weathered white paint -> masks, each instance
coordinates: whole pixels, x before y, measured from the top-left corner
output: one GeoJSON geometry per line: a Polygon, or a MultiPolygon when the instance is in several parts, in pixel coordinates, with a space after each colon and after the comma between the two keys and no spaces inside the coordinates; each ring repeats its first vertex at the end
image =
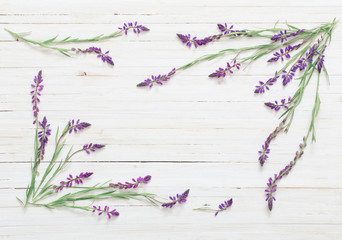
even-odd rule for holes
{"type": "Polygon", "coordinates": [[[312,107],[314,85],[309,87],[289,133],[281,135],[273,144],[269,162],[261,169],[257,162],[257,151],[268,134],[278,124],[277,115],[264,108],[263,102],[291,95],[296,88],[296,82],[283,89],[279,84],[262,97],[252,94],[258,81],[268,79],[280,65],[266,65],[262,59],[230,78],[220,81],[208,79],[207,75],[226,62],[229,57],[203,63],[177,75],[166,86],[150,89],[137,89],[135,85],[152,74],[167,73],[173,66],[178,67],[199,56],[230,47],[238,47],[253,43],[264,43],[262,39],[234,41],[225,40],[197,49],[187,49],[176,38],[175,33],[191,33],[200,36],[217,33],[216,24],[228,21],[238,28],[259,28],[271,26],[278,20],[309,28],[341,16],[342,2],[337,0],[323,1],[255,1],[249,0],[241,1],[104,1],[48,1],[0,0],[0,25],[17,32],[32,31],[32,38],[44,40],[57,34],[62,38],[69,35],[83,37],[112,32],[124,22],[136,20],[150,28],[150,32],[136,36],[132,34],[103,42],[77,45],[84,48],[93,45],[110,50],[116,65],[112,68],[96,59],[94,55],[67,57],[14,40],[7,32],[0,30],[0,170],[0,239],[97,239],[287,239],[342,239],[342,177],[341,106],[342,74],[340,61],[342,36],[341,27],[337,27],[331,45],[326,53],[326,65],[330,74],[330,85],[324,80],[321,85],[321,109],[317,124],[317,143],[308,146],[304,156],[290,175],[281,181],[274,210],[269,214],[264,199],[264,189],[267,178],[280,169],[292,159],[301,138],[306,132],[312,107]],[[171,211],[150,206],[146,202],[113,200],[106,203],[121,210],[121,216],[112,222],[83,212],[59,209],[54,211],[37,208],[22,209],[14,197],[24,197],[24,189],[29,181],[33,131],[29,89],[33,76],[42,68],[45,86],[40,113],[46,115],[54,130],[72,118],[80,118],[93,124],[91,128],[77,135],[68,137],[67,144],[79,147],[88,142],[104,143],[108,146],[104,150],[90,156],[78,155],[58,179],[63,179],[69,172],[76,174],[81,171],[95,171],[94,176],[87,183],[92,184],[111,179],[121,181],[148,174],[153,176],[151,183],[138,191],[153,192],[163,197],[191,188],[189,202],[171,211]],[[191,210],[206,203],[214,207],[229,197],[234,197],[234,206],[214,219],[213,214],[191,210]]]}

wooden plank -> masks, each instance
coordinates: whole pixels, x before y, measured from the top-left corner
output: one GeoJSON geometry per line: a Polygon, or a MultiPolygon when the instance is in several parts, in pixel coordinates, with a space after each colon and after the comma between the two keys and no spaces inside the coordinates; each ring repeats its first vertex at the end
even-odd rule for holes
{"type": "MultiPolygon", "coordinates": [[[[226,63],[231,56],[200,64],[177,74],[165,86],[148,89],[138,89],[135,85],[153,74],[161,74],[203,55],[213,53],[226,48],[237,48],[248,45],[266,43],[265,39],[222,40],[197,49],[187,49],[176,37],[175,33],[190,33],[199,37],[219,33],[215,24],[227,22],[234,24],[236,29],[272,27],[277,20],[282,27],[287,22],[308,29],[341,17],[342,2],[337,0],[321,1],[240,0],[186,1],[149,0],[142,2],[137,0],[123,1],[48,1],[0,0],[0,26],[19,32],[31,31],[31,39],[45,40],[59,34],[60,38],[69,36],[87,37],[114,31],[125,22],[136,20],[150,28],[150,32],[137,36],[133,34],[93,44],[71,44],[63,46],[87,48],[92,45],[110,50],[116,66],[110,67],[91,55],[74,56],[70,58],[15,40],[7,32],[0,30],[0,199],[0,239],[101,239],[180,239],[308,239],[317,240],[342,238],[342,177],[340,173],[342,150],[341,134],[342,106],[342,73],[340,65],[342,30],[337,25],[331,44],[327,50],[325,63],[330,75],[330,86],[324,78],[320,87],[321,107],[316,126],[317,142],[310,144],[293,171],[278,184],[277,200],[271,214],[267,209],[264,189],[268,178],[281,169],[292,159],[302,137],[306,133],[311,114],[316,81],[316,75],[308,88],[288,134],[279,135],[272,145],[269,160],[262,169],[257,161],[258,151],[268,135],[277,126],[279,115],[265,108],[264,102],[277,100],[292,95],[297,87],[297,80],[283,88],[280,82],[268,93],[258,97],[253,93],[258,81],[266,81],[282,64],[264,64],[270,56],[264,57],[228,78],[220,80],[209,79],[207,75],[226,63]],[[166,199],[170,195],[191,189],[188,202],[171,210],[150,206],[147,202],[114,200],[98,202],[120,210],[120,217],[112,221],[86,213],[63,209],[53,210],[31,207],[23,209],[14,197],[22,198],[30,177],[30,163],[33,152],[32,108],[29,93],[32,80],[39,70],[43,70],[45,88],[41,98],[40,114],[47,117],[54,134],[57,126],[63,127],[69,119],[78,118],[93,124],[88,130],[67,137],[66,147],[81,148],[84,143],[93,142],[106,144],[106,148],[91,155],[77,155],[55,181],[61,181],[68,173],[77,174],[81,171],[93,171],[94,175],[85,184],[93,184],[111,179],[115,181],[127,181],[134,177],[152,174],[152,182],[137,191],[154,193],[166,199]],[[207,204],[214,207],[231,197],[235,200],[232,208],[214,217],[212,212],[199,212],[192,209],[207,204]]],[[[41,167],[45,167],[53,149],[54,140],[51,135],[41,167]]]]}

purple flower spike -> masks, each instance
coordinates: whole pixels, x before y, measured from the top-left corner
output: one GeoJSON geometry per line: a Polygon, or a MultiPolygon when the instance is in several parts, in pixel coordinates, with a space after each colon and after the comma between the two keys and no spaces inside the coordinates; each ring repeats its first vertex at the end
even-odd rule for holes
{"type": "Polygon", "coordinates": [[[89,143],[91,144],[86,144],[83,146],[83,150],[85,150],[87,154],[90,154],[90,152],[94,152],[98,149],[100,149],[104,147],[105,147],[105,145],[97,144],[89,143]]]}
{"type": "Polygon", "coordinates": [[[119,216],[119,212],[115,209],[114,209],[110,211],[110,210],[109,206],[105,206],[104,209],[101,209],[101,206],[93,206],[92,211],[93,212],[98,212],[98,214],[99,216],[103,214],[107,215],[107,216],[110,220],[112,216],[119,216]]]}
{"type": "Polygon", "coordinates": [[[265,92],[265,88],[267,90],[269,90],[269,86],[275,85],[273,84],[276,83],[278,78],[279,78],[279,76],[276,72],[274,77],[270,78],[269,80],[264,83],[263,81],[259,81],[260,86],[256,86],[256,88],[254,92],[254,93],[259,94],[261,94],[265,92]]]}
{"type": "Polygon", "coordinates": [[[208,76],[211,77],[217,77],[215,78],[225,77],[227,72],[231,73],[232,75],[233,73],[232,69],[234,68],[239,69],[240,69],[240,65],[238,62],[237,64],[235,59],[231,66],[228,62],[227,65],[227,67],[223,69],[224,68],[220,68],[213,73],[208,76]]]}
{"type": "Polygon", "coordinates": [[[312,63],[314,55],[319,54],[317,50],[318,46],[318,44],[314,44],[309,50],[306,54],[306,56],[300,59],[297,64],[296,67],[299,68],[300,71],[304,70],[307,66],[308,61],[309,62],[312,63]]]}
{"type": "Polygon", "coordinates": [[[274,178],[269,177],[271,178],[268,179],[267,188],[265,191],[266,193],[266,200],[268,203],[268,207],[270,211],[271,211],[273,207],[273,203],[276,199],[274,196],[275,192],[277,191],[277,187],[276,183],[285,176],[288,175],[295,165],[297,160],[302,157],[304,153],[304,149],[306,146],[306,139],[304,136],[303,140],[303,144],[299,144],[299,151],[296,152],[295,156],[293,161],[292,161],[282,169],[279,173],[274,175],[274,178]]]}
{"type": "Polygon", "coordinates": [[[265,105],[273,110],[278,111],[282,108],[287,109],[288,109],[288,105],[290,105],[292,99],[291,98],[290,96],[287,101],[286,103],[286,99],[281,99],[281,100],[278,104],[278,101],[273,102],[275,103],[268,102],[264,103],[265,105]]]}
{"type": "Polygon", "coordinates": [[[79,131],[83,130],[88,127],[92,125],[91,124],[84,122],[80,122],[80,119],[76,120],[78,121],[73,120],[69,121],[69,134],[73,132],[74,130],[74,133],[78,133],[76,132],[79,131]]]}
{"type": "Polygon", "coordinates": [[[219,209],[216,211],[215,216],[217,216],[219,212],[227,210],[233,203],[233,199],[232,198],[227,201],[225,201],[218,206],[219,209]]]}
{"type": "Polygon", "coordinates": [[[232,30],[234,26],[232,24],[229,28],[226,22],[223,26],[223,24],[217,24],[218,27],[221,32],[225,35],[230,33],[235,30],[232,30]]]}
{"type": "Polygon", "coordinates": [[[229,37],[233,37],[244,36],[252,37],[252,35],[249,35],[245,32],[247,31],[241,30],[233,30],[233,27],[235,26],[231,25],[230,28],[227,23],[223,24],[217,24],[217,25],[219,29],[223,34],[224,35],[229,35],[229,37]],[[234,34],[231,33],[236,33],[234,34]]]}
{"type": "Polygon", "coordinates": [[[192,44],[197,48],[199,46],[205,45],[214,40],[217,40],[221,38],[222,36],[222,34],[218,35],[214,35],[207,37],[206,37],[202,39],[197,39],[197,37],[193,37],[192,39],[190,34],[185,35],[181,34],[177,34],[178,38],[188,47],[191,48],[192,44]]]}
{"type": "Polygon", "coordinates": [[[125,189],[137,188],[140,184],[141,183],[148,184],[151,179],[151,177],[152,176],[148,175],[143,178],[142,177],[138,177],[137,179],[132,178],[133,183],[128,182],[122,183],[121,182],[115,183],[110,183],[109,186],[114,188],[125,189]]]}
{"type": "Polygon", "coordinates": [[[274,35],[271,39],[271,40],[276,41],[274,42],[281,41],[283,43],[285,41],[287,41],[287,38],[296,36],[297,35],[305,31],[303,30],[305,29],[301,29],[297,31],[292,33],[287,33],[287,31],[286,29],[283,33],[283,31],[281,31],[277,34],[274,35]]]}
{"type": "Polygon", "coordinates": [[[136,34],[140,34],[142,30],[143,31],[148,31],[150,30],[146,27],[141,25],[138,25],[137,20],[135,23],[129,22],[131,23],[124,24],[123,27],[119,27],[118,29],[125,32],[125,35],[127,35],[127,34],[129,30],[129,29],[133,29],[133,32],[136,34]]]}
{"type": "Polygon", "coordinates": [[[284,86],[288,84],[294,77],[295,73],[297,70],[298,69],[301,71],[305,69],[307,67],[307,63],[309,62],[312,63],[314,55],[319,54],[317,51],[318,45],[319,44],[314,44],[309,50],[306,54],[306,56],[298,60],[298,62],[292,66],[291,70],[288,72],[284,70],[283,71],[284,74],[282,76],[283,80],[283,84],[284,86]]]}
{"type": "Polygon", "coordinates": [[[297,66],[293,66],[289,72],[288,72],[285,70],[283,70],[284,75],[283,73],[282,77],[283,81],[282,80],[283,86],[285,86],[294,78],[296,70],[297,70],[297,66]]]}
{"type": "Polygon", "coordinates": [[[137,87],[142,87],[149,86],[151,88],[154,84],[155,83],[160,84],[158,85],[163,85],[163,82],[167,81],[176,73],[176,69],[174,68],[166,75],[160,75],[156,76],[152,75],[151,78],[149,78],[138,84],[137,83],[137,87]]]}
{"type": "MultiPolygon", "coordinates": [[[[37,118],[38,117],[39,109],[38,104],[40,103],[40,99],[39,98],[44,87],[44,85],[40,84],[43,82],[42,75],[42,71],[39,71],[38,75],[34,77],[34,83],[30,85],[33,90],[29,93],[32,95],[32,101],[34,117],[37,118]]],[[[36,123],[36,119],[35,119],[33,123],[34,124],[36,123]]]]}
{"type": "Polygon", "coordinates": [[[246,36],[251,37],[251,35],[247,35],[246,31],[235,30],[231,29],[234,27],[233,26],[232,24],[229,28],[226,22],[223,26],[223,24],[217,24],[217,25],[219,29],[222,33],[220,34],[209,36],[202,39],[198,39],[197,37],[193,37],[192,38],[190,34],[184,34],[186,35],[181,34],[177,34],[178,38],[182,41],[183,44],[190,48],[192,45],[196,47],[200,46],[205,45],[215,40],[219,40],[223,36],[231,37],[246,36]]]}
{"type": "Polygon", "coordinates": [[[273,139],[275,139],[278,134],[284,129],[284,126],[286,122],[286,118],[285,118],[274,131],[270,133],[265,142],[263,146],[262,144],[262,150],[258,151],[259,155],[260,155],[258,160],[259,160],[261,166],[263,166],[266,161],[268,158],[268,154],[270,153],[270,149],[269,147],[273,139]]]}
{"type": "MultiPolygon", "coordinates": [[[[273,206],[273,201],[274,201],[277,199],[272,195],[276,192],[277,188],[276,190],[277,185],[271,183],[273,183],[272,177],[271,179],[270,177],[267,184],[268,188],[268,189],[265,190],[266,194],[266,200],[268,203],[268,207],[270,211],[272,210],[273,206]]],[[[275,175],[275,179],[279,176],[275,175]]]]}
{"type": "Polygon", "coordinates": [[[83,180],[90,177],[93,173],[92,172],[88,172],[84,173],[82,171],[79,175],[74,178],[70,173],[68,178],[67,176],[67,181],[61,181],[59,186],[55,185],[52,187],[54,188],[56,192],[63,190],[64,187],[72,187],[73,183],[73,182],[77,184],[83,184],[83,180]]]}
{"type": "Polygon", "coordinates": [[[327,46],[325,45],[323,49],[318,58],[317,62],[315,64],[317,67],[318,72],[320,73],[323,67],[324,63],[324,57],[325,57],[324,53],[327,46]]]}
{"type": "Polygon", "coordinates": [[[178,37],[182,42],[183,43],[188,47],[191,48],[192,44],[192,42],[197,49],[198,44],[196,42],[196,38],[198,37],[193,37],[192,39],[190,34],[186,35],[181,34],[177,34],[178,37]]]}
{"type": "Polygon", "coordinates": [[[284,56],[287,59],[291,57],[289,53],[294,50],[298,49],[301,45],[302,44],[297,44],[299,45],[292,46],[290,45],[288,46],[284,49],[280,49],[280,51],[279,52],[275,52],[273,55],[275,56],[273,57],[272,58],[267,61],[269,62],[277,62],[280,58],[282,62],[283,60],[284,62],[284,56]]]}
{"type": "Polygon", "coordinates": [[[187,190],[183,193],[181,195],[177,194],[176,196],[171,196],[169,197],[171,201],[172,202],[164,203],[163,202],[162,207],[169,208],[167,207],[171,208],[175,205],[176,205],[177,201],[180,204],[184,203],[188,200],[187,199],[190,189],[187,190]]]}
{"type": "Polygon", "coordinates": [[[79,48],[78,49],[72,48],[72,51],[75,51],[77,53],[96,53],[98,58],[102,58],[100,59],[104,62],[106,62],[111,65],[114,65],[114,63],[111,57],[108,55],[109,51],[106,51],[104,54],[101,49],[101,48],[94,47],[90,47],[88,48],[83,50],[79,48]]]}
{"type": "Polygon", "coordinates": [[[51,129],[49,129],[50,125],[51,124],[47,124],[47,120],[46,117],[44,117],[42,122],[39,122],[39,126],[41,129],[41,131],[38,131],[38,138],[40,145],[38,148],[37,156],[38,160],[38,163],[42,160],[44,159],[45,149],[46,146],[48,142],[48,136],[52,135],[51,134],[51,129]]]}

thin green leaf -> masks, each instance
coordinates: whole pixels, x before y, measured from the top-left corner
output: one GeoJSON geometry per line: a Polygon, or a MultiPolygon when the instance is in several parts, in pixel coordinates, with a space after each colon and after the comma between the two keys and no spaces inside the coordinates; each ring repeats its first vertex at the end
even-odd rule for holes
{"type": "Polygon", "coordinates": [[[57,34],[56,36],[41,43],[45,44],[48,44],[53,42],[58,36],[57,34]]]}
{"type": "Polygon", "coordinates": [[[287,23],[286,24],[287,26],[295,30],[300,30],[300,29],[294,26],[287,23]]]}
{"type": "Polygon", "coordinates": [[[274,28],[276,28],[276,27],[279,22],[279,20],[277,20],[274,25],[274,28]]]}
{"type": "Polygon", "coordinates": [[[324,64],[323,66],[323,72],[324,72],[328,82],[328,85],[330,85],[330,80],[328,72],[324,64]]]}
{"type": "Polygon", "coordinates": [[[66,41],[71,38],[70,37],[69,35],[67,38],[66,36],[66,38],[62,40],[62,42],[66,41]]]}
{"type": "Polygon", "coordinates": [[[58,51],[62,54],[69,57],[71,56],[65,52],[66,51],[59,49],[55,49],[58,51]]]}
{"type": "Polygon", "coordinates": [[[57,145],[59,132],[59,127],[57,127],[57,129],[55,137],[55,142],[57,145]]]}
{"type": "Polygon", "coordinates": [[[22,200],[17,197],[16,198],[20,203],[21,204],[24,206],[25,205],[22,200]]]}
{"type": "Polygon", "coordinates": [[[30,187],[30,185],[29,183],[26,189],[26,198],[30,197],[28,195],[30,187]]]}
{"type": "Polygon", "coordinates": [[[320,98],[318,98],[317,103],[316,109],[316,113],[315,116],[317,116],[319,112],[320,108],[321,101],[320,98]]]}
{"type": "Polygon", "coordinates": [[[95,41],[101,38],[104,34],[101,34],[93,38],[94,42],[95,41]]]}

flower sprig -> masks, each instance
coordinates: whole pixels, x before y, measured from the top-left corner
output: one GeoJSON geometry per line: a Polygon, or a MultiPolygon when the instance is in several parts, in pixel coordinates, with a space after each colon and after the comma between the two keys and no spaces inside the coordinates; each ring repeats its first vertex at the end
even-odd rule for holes
{"type": "Polygon", "coordinates": [[[215,218],[220,212],[225,211],[232,206],[233,202],[233,200],[231,197],[230,199],[223,202],[218,205],[217,209],[215,209],[208,207],[207,206],[194,209],[194,210],[207,211],[211,211],[215,212],[214,214],[215,218]]]}
{"type": "Polygon", "coordinates": [[[236,60],[235,60],[230,64],[231,63],[227,63],[227,67],[225,68],[220,68],[213,73],[209,75],[209,77],[214,78],[214,77],[216,78],[225,77],[228,72],[231,74],[233,74],[233,69],[235,68],[239,70],[241,64],[236,62],[236,60]]]}
{"type": "Polygon", "coordinates": [[[67,176],[67,181],[61,181],[59,185],[55,185],[51,188],[53,188],[57,191],[56,192],[63,190],[64,187],[69,188],[73,186],[73,183],[78,184],[82,184],[84,179],[86,179],[90,177],[90,176],[94,174],[91,172],[87,172],[85,173],[81,172],[80,174],[75,177],[73,177],[70,173],[68,177],[67,176]]]}
{"type": "Polygon", "coordinates": [[[273,102],[275,103],[269,102],[264,103],[265,105],[266,106],[273,110],[277,112],[278,111],[281,109],[288,109],[288,107],[291,103],[291,97],[290,97],[286,100],[285,98],[278,102],[278,101],[273,102]]]}
{"type": "Polygon", "coordinates": [[[218,29],[222,33],[209,36],[208,36],[202,39],[196,38],[198,37],[193,37],[192,38],[190,34],[182,35],[184,34],[177,34],[178,37],[182,42],[184,44],[188,47],[191,48],[192,44],[196,48],[199,46],[207,45],[209,43],[213,41],[219,40],[223,37],[235,38],[237,37],[244,36],[253,37],[252,33],[259,36],[264,36],[259,34],[264,31],[266,30],[258,31],[253,31],[241,30],[237,30],[233,29],[234,25],[228,26],[226,22],[225,24],[217,24],[218,29]]]}
{"type": "Polygon", "coordinates": [[[39,98],[41,95],[42,90],[44,89],[44,85],[40,83],[44,82],[43,81],[42,76],[42,71],[39,71],[37,76],[35,76],[34,81],[34,83],[30,85],[32,89],[30,93],[31,94],[32,102],[33,108],[32,106],[33,114],[35,119],[33,123],[34,125],[36,122],[39,111],[39,109],[38,104],[40,103],[40,99],[39,98]]]}
{"type": "Polygon", "coordinates": [[[186,202],[187,200],[188,194],[189,196],[190,189],[187,189],[186,191],[181,194],[177,194],[176,196],[171,196],[168,198],[172,201],[163,203],[162,204],[161,206],[165,208],[171,208],[177,204],[177,203],[181,204],[186,202]]]}
{"type": "Polygon", "coordinates": [[[127,33],[131,30],[136,34],[140,34],[141,32],[145,32],[150,30],[148,28],[135,22],[130,22],[123,25],[123,26],[118,28],[119,30],[112,33],[106,35],[102,34],[91,38],[73,38],[69,36],[61,40],[58,40],[58,35],[54,37],[44,41],[39,41],[30,39],[26,37],[27,33],[17,33],[5,28],[4,30],[11,34],[15,38],[31,44],[36,45],[40,47],[57,51],[62,54],[66,56],[71,56],[72,53],[94,53],[104,62],[106,62],[111,65],[114,65],[112,58],[108,55],[109,51],[102,52],[101,48],[95,47],[90,47],[85,49],[75,48],[68,48],[58,47],[55,45],[74,43],[92,42],[96,42],[118,37],[122,36],[123,34],[127,35],[127,33]]]}
{"type": "Polygon", "coordinates": [[[41,161],[44,160],[45,147],[49,143],[48,138],[51,134],[51,130],[46,117],[39,121],[40,117],[38,107],[38,95],[40,98],[43,87],[40,83],[42,82],[42,73],[40,70],[38,74],[34,79],[33,90],[31,92],[33,103],[33,109],[35,120],[35,133],[34,156],[31,169],[31,180],[26,190],[26,198],[24,201],[17,199],[25,206],[32,205],[49,209],[64,208],[78,209],[90,212],[95,212],[110,218],[119,216],[119,212],[115,208],[113,209],[106,205],[102,207],[98,205],[93,205],[96,200],[113,199],[123,199],[128,200],[132,199],[139,200],[146,200],[151,204],[163,207],[171,207],[178,203],[182,203],[186,202],[189,190],[176,197],[172,198],[172,202],[161,202],[155,194],[135,192],[133,191],[141,185],[149,183],[152,177],[149,174],[144,177],[133,178],[131,182],[125,182],[109,183],[111,180],[91,186],[86,186],[86,180],[96,174],[86,171],[82,172],[77,175],[69,174],[67,178],[61,181],[57,184],[53,183],[66,167],[74,156],[83,152],[87,154],[91,154],[99,150],[103,149],[106,145],[90,143],[86,144],[74,152],[72,146],[64,157],[59,160],[61,154],[66,146],[66,137],[89,128],[92,124],[79,120],[70,120],[61,132],[57,129],[55,139],[55,145],[51,160],[47,162],[47,167],[40,172],[41,166],[41,161]],[[66,192],[63,196],[60,192],[66,192]],[[73,188],[73,191],[67,191],[73,188]]]}
{"type": "MultiPolygon", "coordinates": [[[[282,171],[269,181],[267,191],[267,200],[269,209],[273,209],[273,204],[276,185],[284,175],[287,175],[301,157],[306,146],[309,136],[314,142],[316,137],[315,130],[315,121],[320,108],[319,86],[321,73],[323,71],[328,78],[327,70],[324,65],[325,59],[325,52],[330,41],[331,43],[332,33],[337,23],[336,18],[332,22],[323,24],[317,27],[310,29],[303,29],[287,24],[287,28],[273,28],[254,31],[254,30],[243,29],[239,34],[233,31],[233,27],[226,25],[218,25],[222,35],[212,35],[215,37],[208,37],[203,43],[197,38],[191,38],[190,35],[178,35],[182,42],[189,47],[194,43],[196,48],[199,45],[204,45],[212,41],[221,39],[225,36],[231,38],[251,36],[268,39],[268,42],[264,44],[239,48],[228,48],[212,54],[208,54],[198,58],[180,67],[173,69],[174,75],[181,70],[185,70],[203,61],[216,59],[228,55],[232,55],[233,66],[237,63],[243,65],[253,62],[269,54],[273,54],[273,57],[269,58],[268,62],[272,63],[281,60],[287,60],[285,64],[270,78],[266,81],[260,81],[253,92],[256,94],[261,94],[267,91],[281,79],[283,87],[292,82],[295,78],[299,80],[298,90],[286,101],[285,98],[279,102],[272,103],[268,102],[264,105],[276,111],[284,110],[279,124],[268,136],[259,153],[259,162],[262,167],[269,157],[271,144],[278,135],[283,132],[288,132],[293,121],[295,112],[302,101],[306,88],[312,81],[313,76],[317,73],[316,97],[314,102],[310,124],[303,142],[300,146],[300,150],[296,154],[294,160],[287,165],[282,171]],[[249,53],[253,52],[249,55],[241,57],[241,53],[249,53]]],[[[221,77],[225,76],[226,72],[230,72],[232,65],[230,64],[225,68],[221,68],[214,73],[209,75],[209,77],[221,77]]],[[[141,83],[136,86],[141,87],[147,86],[141,83]]],[[[169,80],[171,76],[166,79],[169,80]]]]}
{"type": "Polygon", "coordinates": [[[131,183],[126,181],[125,183],[117,182],[119,183],[110,183],[109,186],[113,188],[126,189],[124,190],[129,189],[136,188],[143,183],[144,184],[148,184],[151,180],[152,177],[149,175],[148,175],[144,177],[145,178],[139,177],[136,179],[133,178],[131,183]]]}
{"type": "Polygon", "coordinates": [[[189,34],[177,34],[178,38],[188,47],[191,48],[192,44],[196,48],[199,46],[207,45],[208,43],[226,38],[250,37],[258,37],[269,38],[276,42],[280,40],[282,43],[287,40],[287,38],[293,37],[303,33],[305,29],[299,29],[297,30],[290,27],[288,29],[276,28],[276,27],[268,29],[256,30],[245,29],[241,30],[237,30],[233,29],[235,25],[230,25],[226,23],[222,24],[217,24],[218,28],[221,33],[205,37],[202,39],[196,38],[198,37],[193,37],[189,34]],[[267,34],[268,32],[275,33],[277,32],[280,31],[280,33],[273,35],[267,34]]]}
{"type": "Polygon", "coordinates": [[[101,207],[102,206],[93,206],[93,211],[91,212],[98,212],[98,214],[99,216],[103,214],[107,215],[110,220],[112,217],[113,216],[119,216],[119,212],[115,209],[111,210],[110,211],[109,206],[105,206],[102,210],[101,207]]]}
{"type": "MultiPolygon", "coordinates": [[[[315,28],[304,30],[289,24],[287,24],[287,28],[277,28],[277,27],[259,30],[247,30],[249,29],[240,30],[243,34],[237,36],[246,36],[261,37],[270,41],[270,42],[264,44],[239,48],[228,48],[215,53],[202,56],[184,65],[177,68],[173,68],[168,75],[158,75],[161,76],[168,76],[164,81],[168,81],[171,77],[175,76],[177,72],[187,69],[201,62],[216,59],[228,55],[234,55],[230,58],[234,61],[236,60],[241,65],[253,62],[271,53],[275,55],[275,51],[282,49],[294,51],[299,51],[290,58],[286,64],[280,70],[276,72],[275,76],[271,78],[265,83],[260,80],[260,86],[258,86],[254,93],[265,93],[265,87],[269,91],[269,87],[275,84],[280,76],[284,75],[285,83],[291,77],[292,73],[286,74],[297,70],[292,67],[297,65],[305,68],[305,63],[312,59],[309,56],[313,55],[309,52],[307,56],[305,56],[308,50],[312,48],[314,54],[314,46],[310,46],[319,36],[324,35],[330,34],[337,23],[335,19],[330,23],[323,24],[315,28]],[[271,40],[271,38],[275,36],[277,32],[285,32],[286,29],[286,34],[293,34],[282,41],[284,42],[271,40]],[[252,51],[252,54],[244,57],[239,57],[243,53],[247,53],[252,51]],[[284,71],[284,70],[288,70],[285,75],[284,71]]],[[[144,81],[136,85],[139,87],[152,86],[144,81]]],[[[226,36],[237,35],[235,32],[231,32],[226,36]]],[[[153,82],[153,79],[147,79],[148,82],[153,82]]]]}
{"type": "MultiPolygon", "coordinates": [[[[312,143],[316,140],[315,125],[315,121],[319,111],[321,101],[319,95],[320,76],[321,72],[315,67],[317,62],[319,61],[319,56],[314,62],[310,62],[304,73],[301,77],[298,89],[293,96],[290,103],[287,107],[286,111],[280,116],[283,118],[282,122],[286,122],[286,125],[284,127],[284,131],[287,132],[288,131],[293,120],[295,111],[302,99],[304,93],[307,86],[310,82],[312,78],[314,72],[318,72],[317,78],[316,89],[316,93],[312,111],[310,124],[306,134],[303,138],[303,143],[299,144],[299,149],[296,153],[294,159],[287,165],[277,174],[274,175],[274,178],[270,178],[267,184],[266,195],[266,201],[268,202],[268,206],[269,210],[272,210],[275,198],[274,196],[276,191],[277,183],[281,180],[283,176],[287,175],[291,171],[303,154],[309,138],[311,136],[312,143]]],[[[330,37],[326,38],[321,46],[317,48],[318,55],[321,56],[326,47],[326,43],[330,41],[330,37]]]]}

